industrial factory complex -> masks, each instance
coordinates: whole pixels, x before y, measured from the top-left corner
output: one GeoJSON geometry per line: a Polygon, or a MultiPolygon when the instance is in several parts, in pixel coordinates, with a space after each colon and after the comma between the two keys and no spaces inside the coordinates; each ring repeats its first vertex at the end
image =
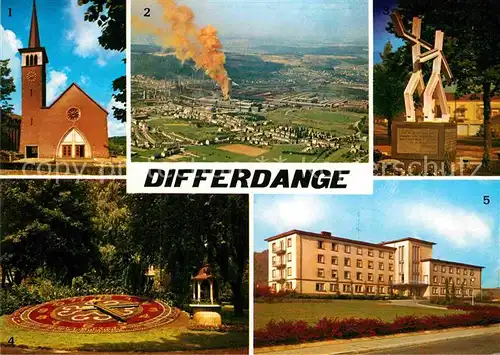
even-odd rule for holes
{"type": "MultiPolygon", "coordinates": [[[[132,69],[132,161],[233,161],[328,162],[368,162],[368,74],[366,65],[344,65],[331,70],[319,70],[297,65],[288,65],[279,67],[270,73],[245,77],[244,73],[236,78],[228,79],[227,95],[223,95],[220,86],[199,70],[194,70],[189,74],[169,75],[165,79],[132,69]]],[[[163,53],[143,53],[135,56],[136,60],[169,58],[163,53]]]]}

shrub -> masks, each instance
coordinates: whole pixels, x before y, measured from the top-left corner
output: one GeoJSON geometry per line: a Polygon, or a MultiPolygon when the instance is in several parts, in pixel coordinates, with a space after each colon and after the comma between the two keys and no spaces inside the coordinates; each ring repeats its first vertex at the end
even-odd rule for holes
{"type": "Polygon", "coordinates": [[[46,278],[36,278],[28,285],[14,285],[8,288],[2,288],[0,291],[0,315],[10,314],[22,307],[28,306],[63,298],[93,294],[124,294],[128,292],[116,281],[100,279],[92,279],[89,277],[84,276],[82,277],[77,277],[72,280],[72,286],[57,284],[46,278]]]}
{"type": "Polygon", "coordinates": [[[347,318],[343,319],[331,318],[323,318],[314,325],[309,325],[303,321],[270,321],[265,328],[254,332],[255,346],[262,346],[283,343],[295,343],[331,339],[344,339],[420,331],[464,326],[485,325],[500,323],[500,307],[492,306],[473,306],[462,305],[448,307],[466,312],[462,314],[453,314],[442,316],[410,316],[398,317],[392,322],[384,322],[378,319],[347,318]]]}
{"type": "Polygon", "coordinates": [[[4,289],[0,289],[0,315],[8,314],[12,313],[18,309],[27,305],[35,304],[43,302],[43,298],[38,291],[32,292],[27,286],[23,285],[14,285],[10,290],[4,289]]]}

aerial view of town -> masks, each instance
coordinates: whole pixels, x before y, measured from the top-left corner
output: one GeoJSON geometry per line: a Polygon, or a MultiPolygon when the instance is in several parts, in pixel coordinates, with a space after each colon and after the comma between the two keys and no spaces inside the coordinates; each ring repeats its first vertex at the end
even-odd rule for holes
{"type": "Polygon", "coordinates": [[[167,0],[145,9],[143,3],[132,6],[131,86],[132,92],[131,161],[258,162],[368,162],[368,55],[367,2],[359,0],[323,2],[316,1],[272,2],[204,2],[167,0]]]}

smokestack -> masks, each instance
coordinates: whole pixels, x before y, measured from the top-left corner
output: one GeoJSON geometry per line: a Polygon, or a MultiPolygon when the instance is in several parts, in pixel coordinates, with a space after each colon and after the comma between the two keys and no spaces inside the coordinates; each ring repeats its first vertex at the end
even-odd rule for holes
{"type": "Polygon", "coordinates": [[[231,99],[232,91],[232,79],[230,78],[228,78],[227,90],[227,94],[225,95],[224,100],[229,100],[231,99]]]}
{"type": "Polygon", "coordinates": [[[178,60],[184,62],[189,59],[193,60],[197,69],[203,68],[206,74],[222,87],[223,96],[227,96],[227,92],[228,76],[225,67],[225,55],[222,51],[222,45],[217,35],[217,31],[214,27],[210,25],[200,28],[194,22],[195,15],[189,7],[180,4],[175,0],[162,0],[158,2],[163,10],[163,15],[164,25],[159,27],[151,22],[145,21],[139,16],[132,16],[132,24],[135,32],[149,33],[155,36],[157,41],[164,47],[173,47],[178,60]]]}

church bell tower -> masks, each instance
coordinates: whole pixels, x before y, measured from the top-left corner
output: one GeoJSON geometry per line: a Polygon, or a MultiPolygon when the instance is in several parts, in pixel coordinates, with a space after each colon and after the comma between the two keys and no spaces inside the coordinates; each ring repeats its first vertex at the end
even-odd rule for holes
{"type": "Polygon", "coordinates": [[[39,32],[36,5],[35,0],[33,0],[33,5],[30,31],[28,48],[18,49],[21,55],[22,77],[22,115],[30,120],[36,117],[27,117],[27,115],[32,115],[33,111],[37,111],[41,108],[46,106],[46,65],[48,62],[48,58],[46,54],[45,48],[41,46],[39,32]]]}

